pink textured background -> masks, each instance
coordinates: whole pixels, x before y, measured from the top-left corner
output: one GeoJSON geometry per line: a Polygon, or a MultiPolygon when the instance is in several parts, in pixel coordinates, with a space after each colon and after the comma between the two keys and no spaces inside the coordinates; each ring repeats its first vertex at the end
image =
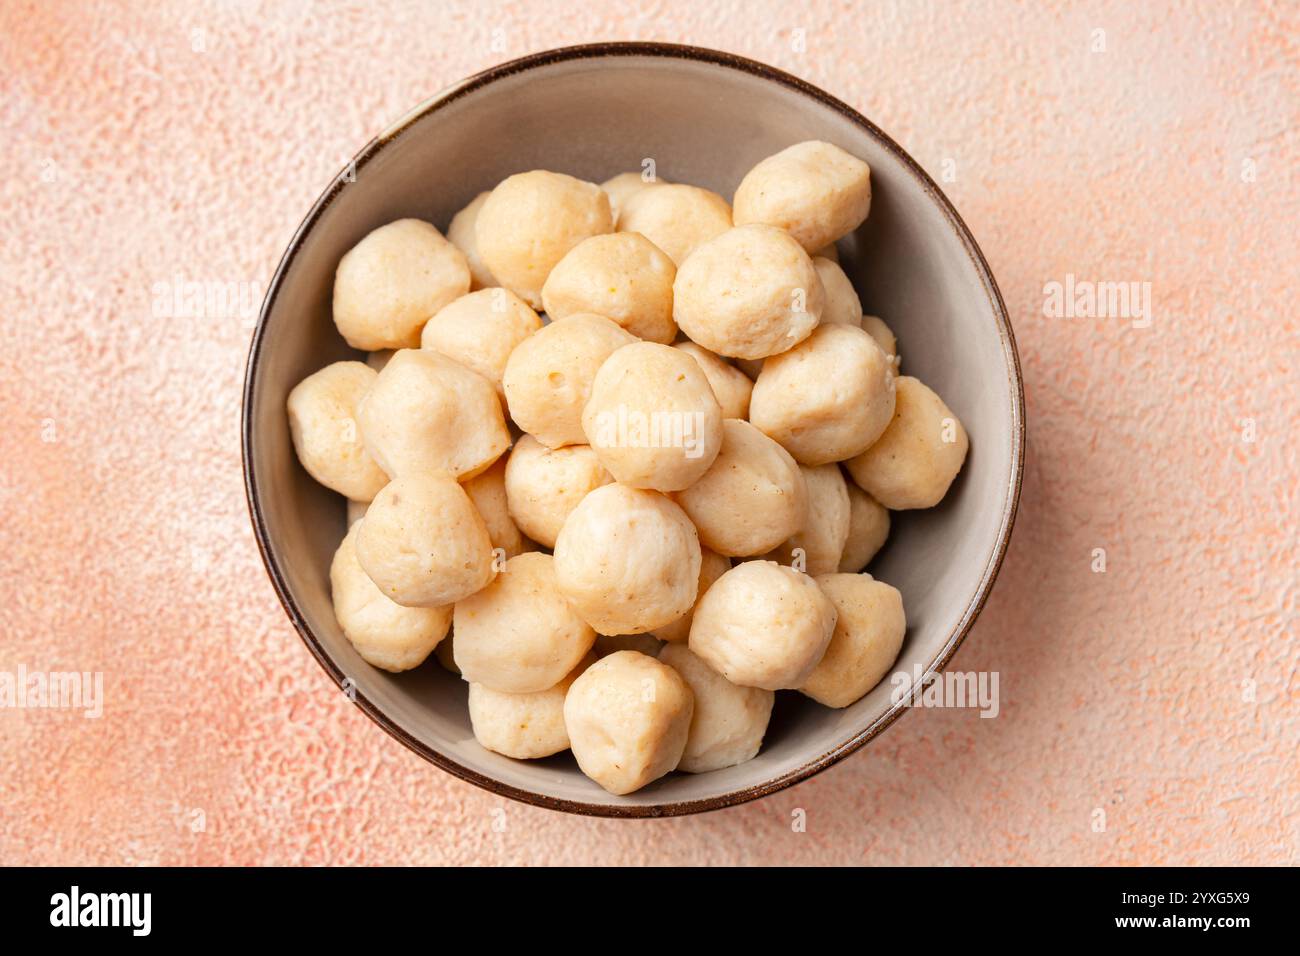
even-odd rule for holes
{"type": "Polygon", "coordinates": [[[107,702],[102,720],[56,711],[0,710],[0,863],[1158,863],[1300,862],[1296,573],[1300,380],[1296,307],[1298,20],[1295,4],[992,4],[603,3],[596,14],[566,0],[525,4],[351,5],[4,3],[0,20],[6,172],[0,183],[0,319],[7,347],[0,354],[0,668],[103,670],[107,702]],[[250,328],[241,318],[155,319],[152,285],[176,279],[253,283],[259,296],[299,219],[346,158],[405,109],[464,75],[528,51],[599,39],[659,39],[716,47],[770,62],[824,87],[875,119],[937,177],[971,226],[998,277],[1019,337],[1028,397],[1029,452],[1019,524],[996,592],[954,666],[1001,672],[1002,716],[992,721],[958,710],[911,713],[866,750],[806,784],[755,804],[692,818],[631,823],[574,818],[509,803],[439,773],[386,736],[336,692],[290,627],[263,572],[247,523],[238,450],[239,392],[250,328]],[[1043,284],[1066,277],[1152,283],[1155,320],[1147,330],[1120,320],[1044,318],[1043,284]],[[807,833],[791,832],[793,809],[807,810],[807,833]],[[1106,549],[1107,572],[1092,573],[1093,548],[1106,549]]]}

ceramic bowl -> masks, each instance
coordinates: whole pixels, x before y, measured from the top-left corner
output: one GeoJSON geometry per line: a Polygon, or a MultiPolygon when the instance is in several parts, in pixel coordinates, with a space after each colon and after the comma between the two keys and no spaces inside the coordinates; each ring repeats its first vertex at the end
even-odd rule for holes
{"type": "Polygon", "coordinates": [[[329,362],[355,357],[331,323],[331,282],[339,258],[371,229],[399,217],[420,217],[445,229],[455,211],[511,173],[544,167],[598,182],[653,158],[662,177],[731,195],[744,173],[759,160],[795,142],[827,140],[870,163],[874,198],[869,220],[839,248],[868,313],[881,315],[897,334],[905,371],[932,386],[965,423],[972,447],[965,467],[940,507],[895,515],[891,538],[868,570],[903,594],[909,630],[895,671],[936,670],[947,664],[986,601],[1006,549],[1018,500],[1024,445],[1023,395],[1013,335],[994,279],[971,234],[936,185],[900,147],[852,108],[798,78],[730,54],[664,44],[618,43],[567,48],[525,57],[478,74],[420,105],[367,145],[307,213],[273,277],[253,338],[247,369],[243,413],[244,468],[252,522],[271,580],[297,630],[323,667],[381,727],[436,766],[501,795],[554,809],[609,816],[658,816],[714,809],[761,797],[805,779],[850,754],[889,726],[904,710],[888,680],[846,710],[828,710],[793,692],[780,695],[761,754],[749,763],[702,775],[674,773],[629,796],[610,796],[582,774],[569,753],[536,762],[513,761],[478,746],[467,715],[466,685],[435,661],[397,676],[365,665],[343,637],[332,612],[327,568],[345,529],[345,502],[311,480],[295,459],[285,412],[286,395],[298,381],[329,362]]]}

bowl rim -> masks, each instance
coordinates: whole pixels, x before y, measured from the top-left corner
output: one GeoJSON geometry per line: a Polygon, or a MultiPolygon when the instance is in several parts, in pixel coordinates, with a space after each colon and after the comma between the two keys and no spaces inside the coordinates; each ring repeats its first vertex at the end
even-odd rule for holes
{"type": "Polygon", "coordinates": [[[1018,509],[1023,473],[1025,440],[1024,395],[1019,354],[1003,299],[984,256],[964,221],[930,176],[893,139],[849,105],[808,82],[769,65],[730,53],[701,47],[660,42],[621,41],[565,46],[523,56],[483,70],[424,100],[367,143],[318,198],[295,231],[270,281],[249,346],[241,410],[241,445],[246,496],[257,545],[274,588],[295,629],[323,669],[366,715],[402,744],[446,772],[497,795],[547,809],[598,817],[651,818],[691,814],[729,807],[762,798],[812,777],[866,745],[910,709],[900,700],[847,740],[769,781],[708,797],[644,805],[603,804],[558,798],[512,786],[464,766],[407,733],[356,688],[324,649],[295,601],[270,541],[253,466],[252,401],[265,330],[284,277],[318,218],[345,186],[345,173],[360,169],[409,127],[461,97],[501,79],[541,67],[581,59],[619,57],[655,57],[693,61],[753,75],[810,98],[842,114],[891,154],[938,207],[982,280],[1006,355],[1011,397],[1011,472],[994,551],[961,618],[936,657],[926,666],[926,675],[942,670],[964,640],[986,602],[1003,563],[1018,509]]]}

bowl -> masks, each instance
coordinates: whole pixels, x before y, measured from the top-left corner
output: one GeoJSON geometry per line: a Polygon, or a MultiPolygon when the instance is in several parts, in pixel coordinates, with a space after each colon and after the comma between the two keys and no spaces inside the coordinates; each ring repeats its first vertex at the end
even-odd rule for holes
{"type": "Polygon", "coordinates": [[[1007,547],[1019,496],[1024,446],[1023,392],[1013,334],[993,276],[969,231],[934,182],[899,146],[852,108],[802,80],[741,57],[703,49],[656,43],[606,43],[546,51],[486,70],[422,103],[363,148],[308,212],[275,271],[253,336],[246,374],[242,428],[246,488],[254,531],[271,580],[293,624],[326,672],[385,730],[437,767],[503,796],[558,810],[608,816],[661,816],[715,809],[762,797],[809,777],[860,748],[896,720],[905,708],[889,679],[852,706],[832,711],[794,693],[780,693],[763,749],[754,761],[699,776],[675,772],[628,796],[609,795],[581,773],[568,752],[537,762],[516,761],[484,750],[474,739],[467,712],[466,685],[431,658],[415,671],[395,675],[370,667],[351,649],[332,613],[328,568],[345,528],[345,501],[312,481],[294,457],[284,404],[289,391],[302,378],[330,362],[356,357],[331,322],[332,275],[341,256],[370,230],[392,219],[417,216],[445,229],[454,213],[509,174],[541,167],[598,182],[654,158],[660,176],[730,194],[756,161],[804,139],[828,140],[870,163],[873,183],[872,214],[858,231],[840,242],[841,257],[868,313],[882,316],[896,333],[905,371],[932,386],[963,421],[972,447],[962,473],[939,508],[895,514],[889,541],[868,570],[903,594],[909,630],[894,672],[936,671],[949,661],[987,599],[1007,547]]]}

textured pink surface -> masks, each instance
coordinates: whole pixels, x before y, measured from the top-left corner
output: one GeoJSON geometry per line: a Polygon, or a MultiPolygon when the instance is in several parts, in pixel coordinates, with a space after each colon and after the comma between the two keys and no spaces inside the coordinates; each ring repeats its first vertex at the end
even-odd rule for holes
{"type": "Polygon", "coordinates": [[[1299,862],[1297,564],[1299,340],[1296,313],[1298,9],[1288,2],[1229,11],[1219,3],[1014,5],[713,3],[682,6],[640,0],[585,10],[571,3],[402,5],[377,18],[371,4],[104,5],[5,3],[0,16],[6,167],[0,223],[2,482],[0,669],[104,671],[105,715],[0,709],[0,863],[1160,863],[1299,862]],[[911,713],[864,751],[811,781],[756,804],[692,818],[640,822],[592,821],[514,805],[441,774],[386,736],[335,690],[290,627],[266,579],[247,523],[238,452],[239,391],[250,328],[242,318],[157,316],[154,284],[182,280],[252,283],[259,296],[300,217],[353,151],[413,104],[464,75],[524,52],[599,39],[659,39],[717,47],[768,61],[822,86],[874,118],[940,180],[983,246],[1014,318],[1024,365],[1030,432],[1021,516],[998,588],[954,666],[1001,672],[1002,716],[984,721],[967,709],[911,713]],[[1045,318],[1043,285],[1072,273],[1080,279],[1151,282],[1154,321],[1045,318]],[[791,832],[794,809],[807,811],[807,832],[791,832]],[[1106,573],[1092,572],[1094,548],[1106,549],[1106,573]]]}

